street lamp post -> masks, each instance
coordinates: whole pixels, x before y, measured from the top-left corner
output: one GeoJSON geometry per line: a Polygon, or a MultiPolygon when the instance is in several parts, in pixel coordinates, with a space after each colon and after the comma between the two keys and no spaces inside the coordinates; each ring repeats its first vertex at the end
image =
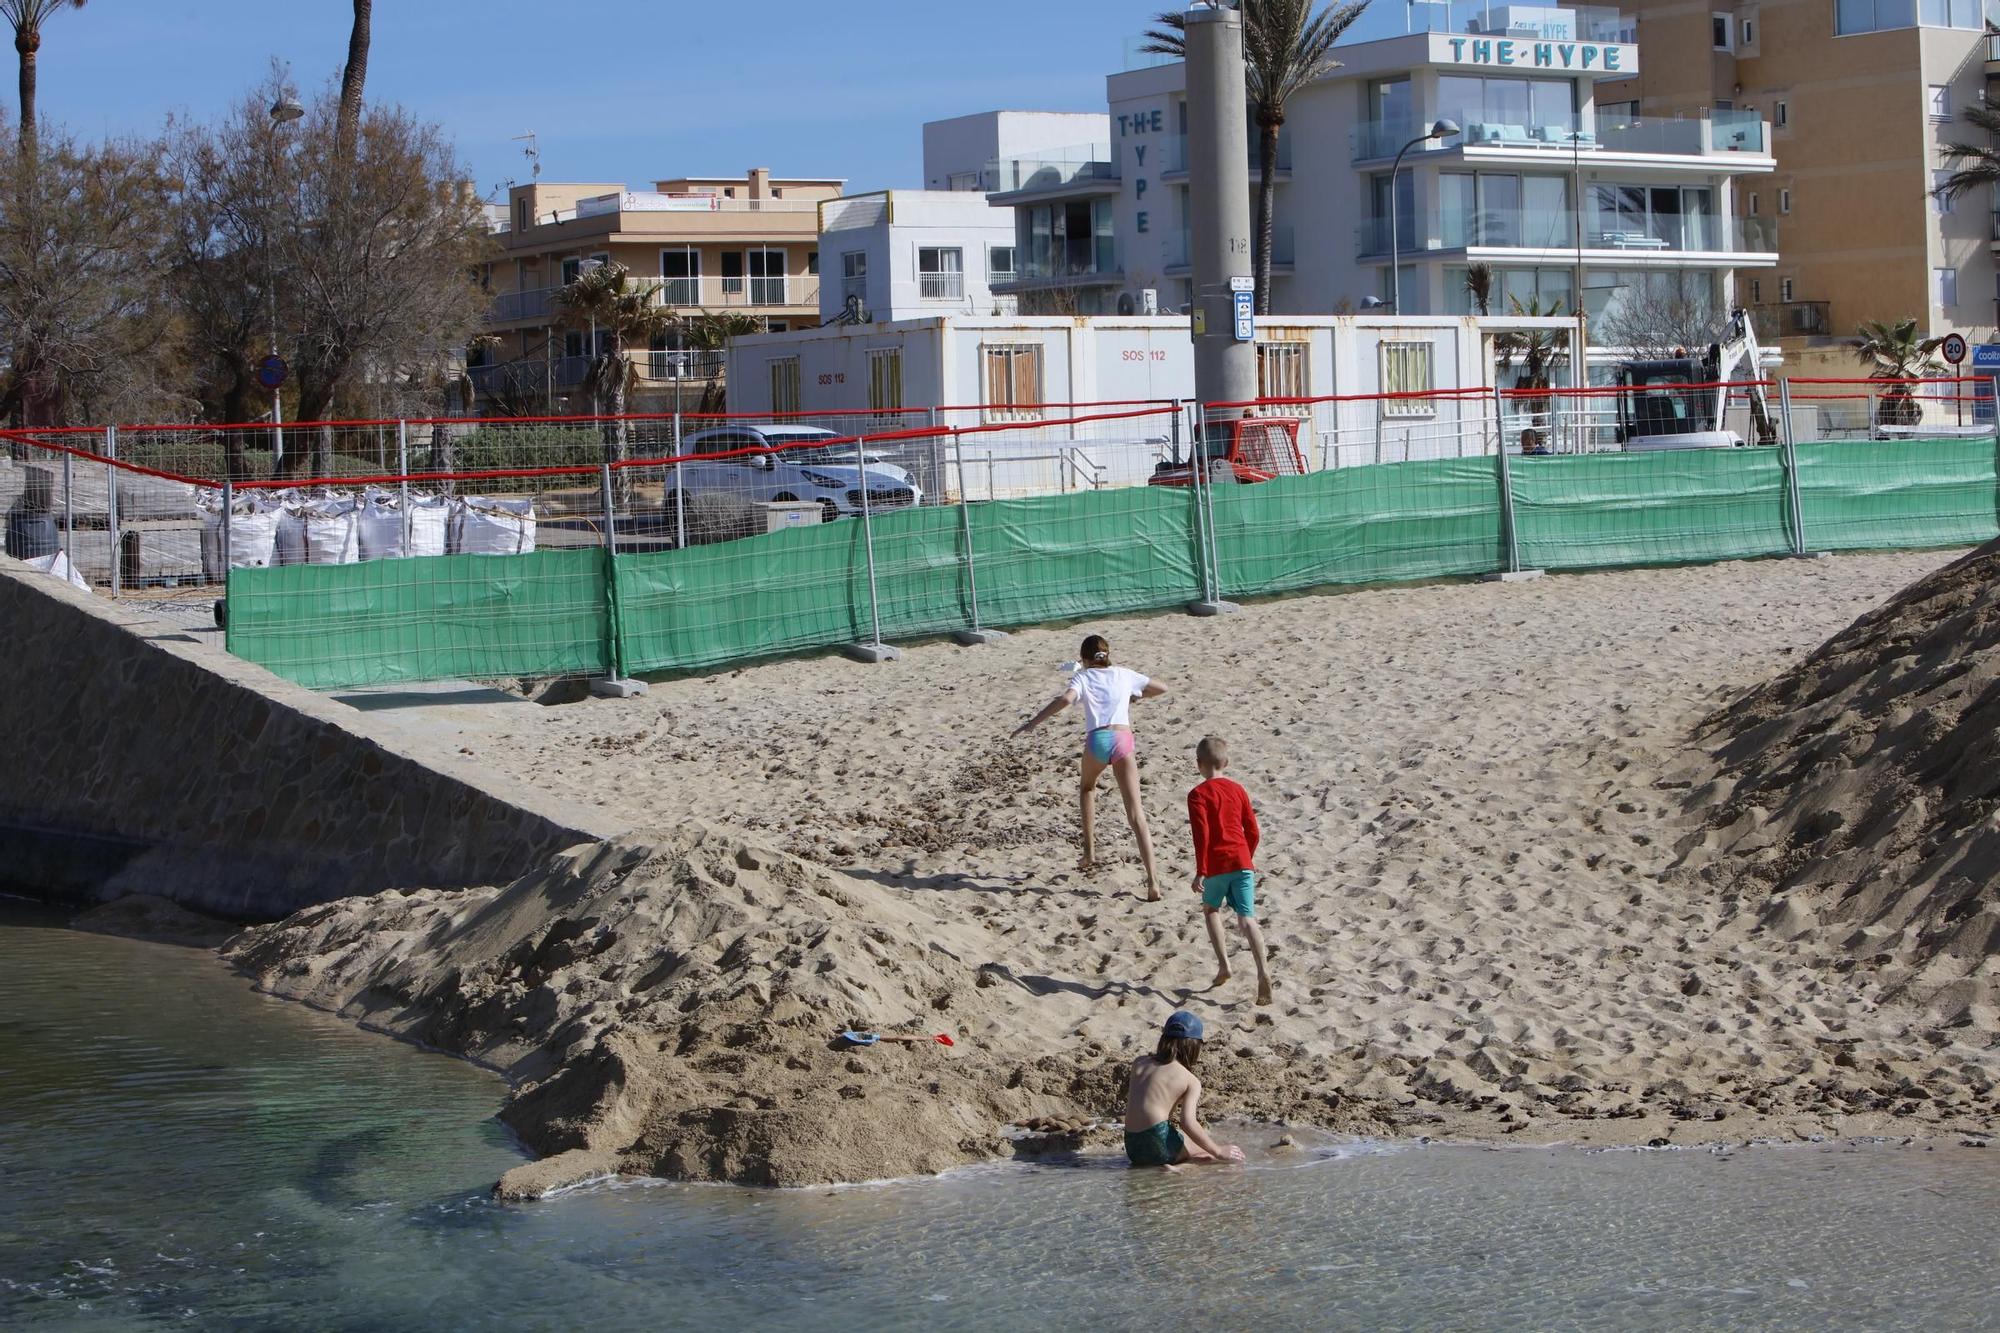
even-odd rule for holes
{"type": "MultiPolygon", "coordinates": [[[[270,227],[267,223],[264,232],[264,242],[270,342],[270,355],[275,358],[279,356],[278,326],[275,293],[275,273],[272,267],[270,247],[270,227]]],[[[272,392],[273,451],[272,463],[274,474],[283,460],[284,446],[281,385],[273,385],[272,392]]],[[[282,94],[268,110],[274,127],[281,128],[302,118],[305,110],[299,102],[288,94],[282,94]]]]}
{"type": "Polygon", "coordinates": [[[1569,133],[1573,154],[1574,263],[1572,277],[1572,301],[1576,324],[1572,363],[1572,384],[1580,389],[1587,386],[1586,338],[1584,288],[1583,233],[1584,205],[1580,150],[1584,132],[1579,128],[1569,133]]]}
{"type": "Polygon", "coordinates": [[[1400,148],[1393,161],[1389,189],[1391,248],[1392,306],[1401,315],[1398,219],[1398,182],[1402,158],[1410,149],[1430,140],[1449,137],[1460,133],[1460,127],[1447,117],[1436,121],[1427,133],[1412,139],[1400,148]]]}

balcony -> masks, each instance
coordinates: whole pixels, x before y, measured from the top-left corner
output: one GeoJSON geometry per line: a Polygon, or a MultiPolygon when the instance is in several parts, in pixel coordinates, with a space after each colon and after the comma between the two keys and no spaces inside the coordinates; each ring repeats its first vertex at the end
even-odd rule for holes
{"type": "Polygon", "coordinates": [[[1990,75],[2000,74],[2000,33],[1989,33],[1986,37],[1986,44],[1984,50],[1985,72],[1990,75]]]}
{"type": "Polygon", "coordinates": [[[1479,14],[1466,20],[1465,30],[1470,33],[1549,41],[1571,41],[1632,44],[1637,42],[1636,18],[1611,7],[1570,7],[1506,5],[1484,11],[1493,20],[1487,25],[1479,14]]]}
{"type": "MultiPolygon", "coordinates": [[[[1681,119],[1583,117],[1579,126],[1566,119],[1551,123],[1527,123],[1525,112],[1516,120],[1470,118],[1465,121],[1463,134],[1416,145],[1407,156],[1460,150],[1511,151],[1556,157],[1589,156],[1605,153],[1717,157],[1739,154],[1763,155],[1769,151],[1768,129],[1757,112],[1748,110],[1714,111],[1703,116],[1681,119]]],[[[1365,121],[1352,132],[1351,147],[1355,162],[1389,159],[1424,131],[1406,121],[1365,121]]]]}
{"type": "Polygon", "coordinates": [[[627,213],[647,213],[810,214],[817,218],[819,203],[813,200],[775,199],[739,199],[704,193],[668,193],[652,191],[624,191],[580,200],[573,209],[555,213],[551,220],[557,222],[627,213]]]}
{"type": "Polygon", "coordinates": [[[1017,250],[1017,272],[1009,281],[992,283],[996,292],[1018,292],[1064,286],[1093,286],[1121,283],[1124,275],[1118,264],[1114,237],[1102,236],[1048,242],[1027,251],[1017,250]]]}
{"type": "MultiPolygon", "coordinates": [[[[550,393],[573,390],[586,383],[593,358],[578,355],[526,358],[490,365],[469,367],[467,371],[476,391],[485,395],[550,393]]],[[[626,352],[641,383],[656,387],[712,378],[723,372],[725,356],[723,352],[684,350],[638,350],[626,352]]]]}
{"type": "MultiPolygon", "coordinates": [[[[1110,145],[1097,143],[1049,150],[1034,157],[989,160],[985,174],[995,196],[1009,195],[1116,194],[1120,179],[1110,145]]],[[[1016,201],[996,198],[996,204],[1016,201]]]]}
{"type": "MultiPolygon", "coordinates": [[[[689,310],[741,310],[749,312],[803,308],[817,312],[819,300],[819,279],[814,275],[666,278],[634,273],[627,278],[629,287],[651,289],[651,304],[689,310]]],[[[560,286],[497,295],[485,319],[490,324],[527,321],[543,324],[559,321],[562,312],[557,297],[560,286]]]]}
{"type": "MultiPolygon", "coordinates": [[[[1188,140],[1186,135],[1176,135],[1168,138],[1166,151],[1161,161],[1160,177],[1164,182],[1185,182],[1188,172],[1188,140]]],[[[1279,179],[1289,179],[1293,164],[1291,132],[1288,128],[1280,128],[1278,142],[1278,157],[1276,167],[1279,179]]],[[[1253,182],[1257,179],[1260,171],[1261,148],[1257,139],[1253,138],[1246,147],[1253,182]]]]}
{"type": "Polygon", "coordinates": [[[1828,337],[1832,335],[1829,305],[1826,301],[1789,301],[1749,307],[1754,329],[1760,339],[1773,340],[1785,337],[1828,337]]]}
{"type": "MultiPolygon", "coordinates": [[[[1774,255],[1778,252],[1775,220],[1764,217],[1719,218],[1705,215],[1631,216],[1604,210],[1587,210],[1582,217],[1581,247],[1597,264],[1682,252],[1774,255]]],[[[1401,254],[1482,249],[1517,249],[1557,255],[1574,254],[1579,244],[1578,215],[1573,209],[1447,209],[1426,218],[1398,217],[1397,249],[1401,254]]],[[[1357,259],[1385,258],[1391,251],[1388,218],[1365,218],[1356,228],[1357,259]]]]}

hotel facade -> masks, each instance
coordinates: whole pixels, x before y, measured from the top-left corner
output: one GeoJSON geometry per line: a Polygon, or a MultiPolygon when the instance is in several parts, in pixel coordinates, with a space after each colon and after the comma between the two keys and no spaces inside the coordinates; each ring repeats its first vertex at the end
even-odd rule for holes
{"type": "MultiPolygon", "coordinates": [[[[574,410],[592,358],[591,338],[608,348],[608,333],[565,318],[556,294],[591,262],[618,262],[639,282],[657,285],[658,303],[686,316],[725,311],[755,316],[773,330],[820,322],[819,229],[821,204],[840,196],[842,181],[831,178],[775,178],[761,168],[738,178],[686,177],[656,181],[650,190],[632,190],[622,184],[537,182],[513,187],[494,239],[499,256],[481,268],[481,281],[493,298],[483,339],[468,367],[476,390],[488,401],[505,398],[574,410]]],[[[642,395],[673,394],[706,376],[711,367],[663,341],[635,359],[642,395]]]]}
{"type": "Polygon", "coordinates": [[[2000,276],[1993,253],[2000,244],[2000,195],[1941,201],[1931,191],[1952,168],[1941,145],[1985,137],[1961,118],[1966,108],[1993,104],[2000,72],[2000,43],[1983,29],[2000,8],[1972,0],[1716,0],[1698,4],[1636,0],[1632,7],[1648,63],[1632,76],[1598,83],[1599,99],[1646,116],[1678,116],[1700,106],[1727,106],[1770,123],[1775,170],[1754,189],[1758,207],[1777,216],[1784,243],[1776,269],[1754,276],[1745,295],[1766,334],[1782,336],[1788,364],[1852,375],[1855,364],[1840,344],[1863,321],[1915,319],[1930,335],[1959,331],[1976,343],[2000,340],[2000,276]]]}
{"type": "MultiPolygon", "coordinates": [[[[1590,323],[1612,327],[1645,294],[1677,294],[1723,311],[1780,262],[1777,228],[1748,205],[1774,167],[1769,126],[1753,110],[1697,108],[1673,119],[1652,120],[1600,106],[1599,87],[1640,73],[1642,52],[1632,20],[1612,10],[1511,7],[1491,10],[1485,30],[1417,33],[1338,48],[1342,65],[1292,99],[1279,147],[1272,255],[1274,315],[1342,313],[1400,297],[1407,315],[1476,314],[1465,274],[1476,263],[1495,271],[1490,313],[1569,308],[1579,278],[1590,323]],[[1459,130],[1431,140],[1421,137],[1440,119],[1459,130]]],[[[1190,298],[1185,70],[1174,62],[1112,74],[1107,81],[1111,133],[1109,142],[993,164],[994,200],[1016,209],[1016,280],[996,289],[1016,295],[1024,312],[1108,314],[1179,310],[1190,298]]],[[[1256,144],[1245,144],[1257,188],[1256,144]]]]}

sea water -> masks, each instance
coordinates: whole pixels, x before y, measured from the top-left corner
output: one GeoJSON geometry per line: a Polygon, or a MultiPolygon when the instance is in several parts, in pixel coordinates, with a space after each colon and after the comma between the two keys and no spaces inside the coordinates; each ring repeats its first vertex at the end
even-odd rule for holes
{"type": "Polygon", "coordinates": [[[0,1328],[680,1328],[741,1326],[882,1329],[1245,1327],[2000,1328],[2000,1149],[1825,1145],[1724,1151],[1596,1152],[1314,1141],[1303,1152],[1272,1151],[1268,1127],[1229,1130],[1253,1150],[1248,1168],[1133,1173],[1102,1157],[973,1168],[939,1179],[786,1193],[641,1181],[598,1182],[528,1206],[491,1203],[488,1186],[523,1155],[492,1117],[503,1088],[490,1074],[254,992],[208,953],[64,931],[46,914],[0,905],[0,1328]]]}

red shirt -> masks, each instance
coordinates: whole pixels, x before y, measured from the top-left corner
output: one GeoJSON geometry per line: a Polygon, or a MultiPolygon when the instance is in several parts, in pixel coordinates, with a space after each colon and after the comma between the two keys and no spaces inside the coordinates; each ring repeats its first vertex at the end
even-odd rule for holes
{"type": "Polygon", "coordinates": [[[1196,856],[1197,872],[1203,877],[1254,869],[1253,857],[1260,838],[1259,826],[1245,788],[1225,777],[1218,776],[1200,783],[1188,793],[1188,808],[1196,856]]]}

